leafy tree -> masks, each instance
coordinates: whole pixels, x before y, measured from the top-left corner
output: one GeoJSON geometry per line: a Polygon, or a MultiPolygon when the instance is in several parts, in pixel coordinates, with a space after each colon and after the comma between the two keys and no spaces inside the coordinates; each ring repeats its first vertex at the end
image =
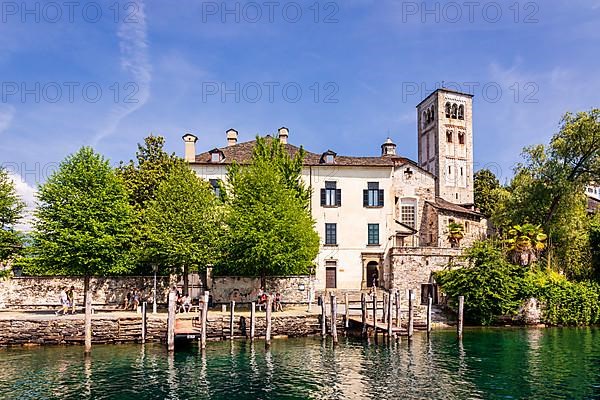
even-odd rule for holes
{"type": "Polygon", "coordinates": [[[499,191],[501,186],[495,175],[488,169],[481,169],[474,174],[474,198],[475,206],[486,218],[490,218],[496,209],[500,196],[499,191]]]}
{"type": "Polygon", "coordinates": [[[6,170],[0,167],[0,262],[6,261],[16,254],[20,249],[22,245],[22,238],[20,234],[15,231],[15,226],[21,218],[25,205],[16,192],[14,184],[6,170]]]}
{"type": "Polygon", "coordinates": [[[91,339],[87,334],[91,329],[91,295],[89,287],[89,276],[128,272],[132,268],[127,256],[129,252],[131,217],[132,213],[124,185],[104,158],[87,147],[83,147],[76,153],[67,157],[60,165],[58,169],[39,189],[38,196],[39,204],[35,213],[36,219],[34,226],[32,250],[35,258],[35,269],[39,272],[54,274],[81,275],[85,277],[84,283],[86,320],[86,351],[90,351],[91,339]]]}
{"type": "Polygon", "coordinates": [[[599,181],[600,175],[600,110],[594,109],[590,111],[574,114],[568,113],[562,118],[559,132],[551,139],[549,146],[539,145],[528,147],[523,152],[524,162],[517,166],[513,180],[501,196],[497,209],[491,217],[494,224],[505,228],[526,222],[536,225],[541,225],[548,234],[550,244],[547,255],[547,261],[555,263],[554,267],[565,272],[569,278],[584,279],[591,277],[591,256],[589,248],[589,221],[586,211],[585,185],[599,181]]]}
{"type": "Polygon", "coordinates": [[[459,247],[460,243],[460,242],[464,237],[464,227],[462,224],[454,222],[450,222],[448,226],[448,238],[453,248],[454,247],[459,247]]]}
{"type": "Polygon", "coordinates": [[[509,237],[506,242],[513,257],[513,262],[517,263],[523,266],[529,265],[536,260],[540,252],[545,249],[547,236],[543,231],[541,225],[535,225],[528,223],[525,224],[513,226],[508,232],[509,237]]]}
{"type": "Polygon", "coordinates": [[[228,210],[226,221],[227,229],[224,235],[221,258],[214,271],[222,274],[248,276],[260,276],[264,284],[265,276],[303,274],[308,272],[318,252],[319,240],[308,206],[310,191],[303,184],[300,173],[301,153],[291,158],[279,141],[257,138],[257,142],[250,165],[241,167],[235,164],[228,170],[226,199],[228,210]]]}
{"type": "Polygon", "coordinates": [[[148,242],[153,257],[163,265],[175,267],[177,271],[183,272],[184,280],[184,293],[188,290],[187,278],[189,270],[202,270],[209,264],[214,263],[217,255],[217,242],[222,230],[222,213],[220,202],[216,197],[210,185],[196,176],[194,172],[185,164],[180,164],[171,169],[169,174],[156,191],[154,200],[149,201],[145,219],[147,224],[148,242]]]}
{"type": "Polygon", "coordinates": [[[138,149],[136,153],[136,160],[131,160],[126,164],[122,162],[117,169],[117,173],[123,179],[129,196],[129,200],[135,211],[134,215],[135,221],[132,242],[132,254],[137,264],[138,272],[148,272],[149,265],[160,261],[152,258],[156,251],[152,247],[147,229],[148,225],[145,221],[145,214],[150,202],[155,199],[160,185],[167,180],[170,173],[175,167],[183,165],[183,161],[174,154],[168,154],[164,149],[165,141],[163,137],[150,135],[144,139],[144,144],[138,144],[138,149]]]}
{"type": "Polygon", "coordinates": [[[451,305],[461,295],[465,297],[465,318],[470,321],[486,325],[492,323],[497,316],[515,313],[521,303],[521,288],[525,272],[524,270],[507,262],[501,250],[490,241],[477,242],[470,248],[466,250],[465,257],[469,265],[463,268],[446,270],[436,273],[436,281],[441,285],[443,290],[451,298],[451,305]]]}

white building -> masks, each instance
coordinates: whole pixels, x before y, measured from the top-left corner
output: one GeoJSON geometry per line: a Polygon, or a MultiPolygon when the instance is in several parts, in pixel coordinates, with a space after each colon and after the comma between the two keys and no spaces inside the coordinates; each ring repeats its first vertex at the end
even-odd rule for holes
{"type": "MultiPolygon", "coordinates": [[[[473,169],[472,96],[439,88],[417,106],[419,164],[396,154],[396,146],[389,137],[381,146],[381,154],[375,157],[355,157],[339,155],[331,149],[317,153],[307,151],[304,159],[303,178],[312,189],[310,208],[321,240],[320,253],[315,261],[317,289],[331,288],[350,290],[365,289],[373,285],[416,289],[423,296],[431,293],[431,272],[444,267],[450,259],[461,252],[450,243],[447,227],[451,221],[464,225],[464,237],[459,244],[464,245],[482,237],[486,231],[482,215],[473,210],[473,169]]],[[[226,178],[227,168],[233,161],[242,164],[250,162],[255,141],[237,143],[238,132],[231,128],[226,133],[227,145],[199,153],[195,152],[197,139],[193,134],[185,134],[185,158],[199,176],[213,183],[226,178]]],[[[277,137],[292,155],[300,148],[288,143],[290,133],[287,128],[279,128],[277,137]]]]}

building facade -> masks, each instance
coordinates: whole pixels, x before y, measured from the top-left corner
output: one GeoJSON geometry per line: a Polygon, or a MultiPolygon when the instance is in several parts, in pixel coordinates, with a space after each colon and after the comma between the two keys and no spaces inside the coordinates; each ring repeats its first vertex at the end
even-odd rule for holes
{"type": "MultiPolygon", "coordinates": [[[[317,289],[365,290],[373,286],[416,290],[416,296],[434,295],[435,288],[431,272],[444,268],[450,260],[461,254],[461,248],[484,236],[486,231],[486,222],[481,214],[473,209],[473,170],[472,96],[439,88],[417,106],[418,163],[396,154],[396,146],[389,137],[381,146],[381,154],[375,157],[355,157],[339,155],[331,149],[318,153],[306,151],[302,176],[312,191],[310,209],[321,240],[320,250],[316,260],[315,284],[317,289]],[[462,240],[451,239],[448,227],[452,223],[463,226],[462,240]]],[[[187,133],[183,138],[185,145],[185,158],[199,176],[209,181],[217,191],[218,181],[226,179],[228,166],[234,161],[242,165],[250,161],[255,141],[238,143],[238,132],[231,128],[226,133],[227,146],[196,153],[196,136],[187,133]]],[[[277,137],[272,139],[281,141],[289,153],[293,154],[300,149],[288,143],[290,132],[286,127],[279,129],[277,137]]]]}

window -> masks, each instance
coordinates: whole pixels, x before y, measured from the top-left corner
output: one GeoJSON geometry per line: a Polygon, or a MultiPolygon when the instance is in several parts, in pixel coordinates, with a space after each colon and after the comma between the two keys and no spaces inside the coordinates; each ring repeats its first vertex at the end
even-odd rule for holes
{"type": "Polygon", "coordinates": [[[465,144],[465,136],[464,132],[459,132],[458,135],[459,144],[465,144]]]}
{"type": "Polygon", "coordinates": [[[426,127],[427,123],[427,115],[425,111],[423,111],[422,118],[422,124],[423,128],[426,127]]]}
{"type": "Polygon", "coordinates": [[[463,176],[464,176],[463,169],[463,167],[460,167],[460,175],[463,176]]]}
{"type": "Polygon", "coordinates": [[[210,179],[209,181],[211,186],[212,186],[214,193],[217,197],[220,197],[220,193],[219,180],[217,179],[210,179]]]}
{"type": "Polygon", "coordinates": [[[458,119],[463,120],[464,118],[464,105],[460,105],[458,109],[458,119]]]}
{"type": "Polygon", "coordinates": [[[403,201],[400,211],[401,213],[400,218],[401,216],[401,222],[406,225],[412,228],[416,228],[416,207],[413,201],[403,201]]]}
{"type": "Polygon", "coordinates": [[[336,182],[332,181],[325,181],[325,188],[321,189],[321,206],[328,207],[337,207],[341,206],[341,189],[336,189],[336,182]]]}
{"type": "Polygon", "coordinates": [[[431,121],[432,123],[435,119],[435,111],[434,106],[431,106],[431,121]]]}
{"type": "Polygon", "coordinates": [[[211,162],[220,162],[221,160],[221,154],[218,152],[213,152],[215,153],[211,153],[211,162]]]}
{"type": "Polygon", "coordinates": [[[448,174],[451,175],[452,173],[452,167],[450,166],[448,166],[448,174]]]}
{"type": "Polygon", "coordinates": [[[453,131],[449,130],[446,133],[446,138],[448,143],[452,143],[453,139],[453,131]]]}
{"type": "Polygon", "coordinates": [[[457,119],[457,115],[458,109],[457,104],[452,104],[451,111],[451,118],[453,119],[457,119]]]}
{"type": "Polygon", "coordinates": [[[326,223],[325,226],[325,244],[328,245],[336,245],[337,243],[337,224],[335,223],[326,223]]]}
{"type": "Polygon", "coordinates": [[[470,233],[470,229],[469,222],[467,221],[465,221],[464,226],[465,233],[470,233]]]}
{"type": "Polygon", "coordinates": [[[368,244],[371,245],[379,245],[379,224],[368,224],[368,244]]]}
{"type": "Polygon", "coordinates": [[[448,101],[445,105],[445,114],[446,118],[450,118],[451,116],[451,106],[449,102],[448,101]]]}
{"type": "Polygon", "coordinates": [[[363,191],[363,207],[384,207],[384,190],[379,188],[378,182],[368,182],[368,189],[363,191]]]}
{"type": "Polygon", "coordinates": [[[333,163],[334,161],[334,156],[331,154],[327,154],[325,158],[325,162],[329,164],[333,163]]]}

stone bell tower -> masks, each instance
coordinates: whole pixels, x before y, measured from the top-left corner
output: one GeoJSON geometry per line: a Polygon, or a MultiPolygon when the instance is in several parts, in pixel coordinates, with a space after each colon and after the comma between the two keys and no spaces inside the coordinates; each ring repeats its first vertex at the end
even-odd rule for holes
{"type": "Polygon", "coordinates": [[[474,204],[473,185],[473,141],[472,118],[472,101],[473,95],[442,88],[435,91],[417,105],[418,137],[418,161],[420,166],[436,176],[436,196],[453,203],[470,206],[474,204]]]}

